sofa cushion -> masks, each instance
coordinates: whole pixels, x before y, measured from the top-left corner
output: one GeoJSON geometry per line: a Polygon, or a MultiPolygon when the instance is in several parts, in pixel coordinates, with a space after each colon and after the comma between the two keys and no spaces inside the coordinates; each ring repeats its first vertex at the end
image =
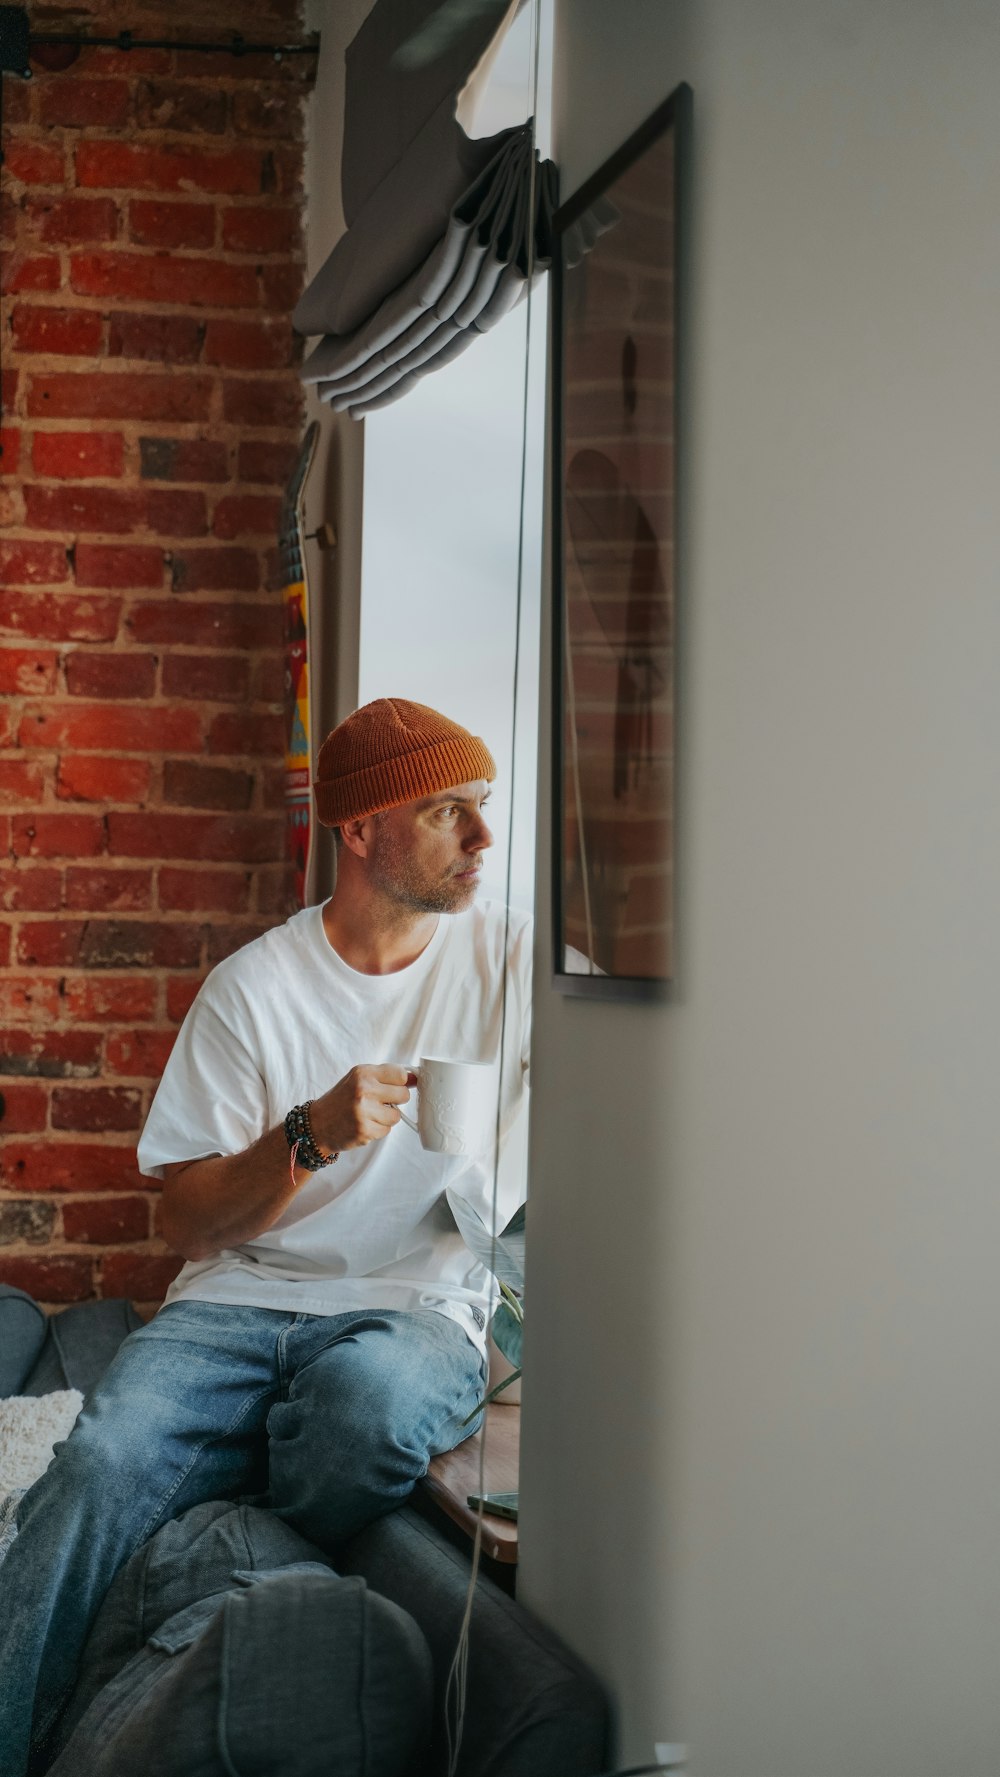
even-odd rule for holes
{"type": "MultiPolygon", "coordinates": [[[[24,1385],[39,1356],[46,1337],[46,1317],[42,1309],[24,1292],[10,1285],[0,1283],[0,1398],[24,1393],[24,1385]]],[[[65,1388],[65,1381],[56,1385],[65,1388]]]]}
{"type": "Polygon", "coordinates": [[[211,1501],[193,1507],[177,1519],[167,1523],[137,1551],[116,1575],[90,1632],[73,1697],[59,1728],[57,1742],[61,1746],[95,1697],[170,1619],[178,1620],[189,1608],[209,1601],[214,1607],[239,1583],[233,1575],[283,1568],[302,1561],[326,1565],[324,1556],[275,1515],[228,1501],[211,1501]]]}
{"type": "Polygon", "coordinates": [[[308,1572],[278,1570],[217,1600],[194,1605],[169,1622],[94,1700],[51,1770],[52,1777],[121,1777],[121,1773],[154,1770],[159,1777],[314,1777],[411,1777],[421,1757],[431,1718],[431,1661],[422,1636],[403,1610],[370,1592],[360,1579],[345,1580],[320,1565],[308,1572]]]}
{"type": "MultiPolygon", "coordinates": [[[[475,1589],[470,1626],[466,1709],[456,1777],[593,1777],[607,1768],[608,1701],[594,1676],[549,1629],[481,1572],[475,1589]]],[[[338,1570],[344,1574],[363,1574],[369,1585],[410,1613],[427,1638],[435,1668],[436,1717],[427,1770],[431,1777],[445,1777],[448,1767],[443,1702],[467,1599],[470,1569],[467,1549],[455,1547],[437,1525],[408,1505],[370,1524],[338,1551],[338,1570]]]]}
{"type": "Polygon", "coordinates": [[[111,1298],[73,1305],[43,1321],[44,1345],[41,1341],[19,1392],[36,1396],[69,1388],[79,1389],[86,1399],[112,1360],[124,1339],[144,1323],[130,1302],[124,1299],[111,1298]]]}
{"type": "Polygon", "coordinates": [[[103,1606],[85,1650],[81,1679],[59,1736],[53,1777],[120,1777],[121,1771],[155,1770],[158,1777],[327,1777],[410,1777],[421,1764],[432,1713],[432,1666],[425,1640],[407,1612],[371,1592],[360,1578],[341,1579],[306,1541],[264,1510],[213,1502],[164,1527],[123,1569],[103,1606]]]}

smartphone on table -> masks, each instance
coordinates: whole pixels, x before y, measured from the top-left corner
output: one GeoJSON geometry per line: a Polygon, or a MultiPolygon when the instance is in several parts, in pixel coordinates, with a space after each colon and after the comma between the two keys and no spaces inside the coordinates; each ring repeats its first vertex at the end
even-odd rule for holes
{"type": "Polygon", "coordinates": [[[467,1495],[467,1505],[474,1510],[478,1510],[481,1505],[484,1512],[515,1521],[518,1516],[518,1491],[510,1491],[467,1495]]]}

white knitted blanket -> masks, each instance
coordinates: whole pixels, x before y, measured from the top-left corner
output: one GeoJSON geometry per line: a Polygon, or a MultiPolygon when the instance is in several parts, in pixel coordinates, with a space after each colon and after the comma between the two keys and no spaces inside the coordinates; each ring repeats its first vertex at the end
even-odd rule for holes
{"type": "Polygon", "coordinates": [[[14,1514],[23,1492],[42,1475],[52,1459],[54,1444],[68,1437],[82,1406],[82,1394],[77,1390],[65,1390],[36,1397],[18,1396],[0,1399],[0,1562],[7,1552],[16,1533],[14,1514]]]}
{"type": "Polygon", "coordinates": [[[17,1535],[16,1512],[25,1490],[19,1488],[0,1497],[0,1565],[17,1535]]]}

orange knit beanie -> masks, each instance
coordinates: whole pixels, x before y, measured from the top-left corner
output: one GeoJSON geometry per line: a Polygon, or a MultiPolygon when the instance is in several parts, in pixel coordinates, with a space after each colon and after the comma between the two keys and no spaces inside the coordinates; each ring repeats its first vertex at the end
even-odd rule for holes
{"type": "Polygon", "coordinates": [[[482,740],[427,706],[400,698],[377,699],[352,713],[330,733],[319,752],[314,789],[318,819],[323,825],[333,827],[481,777],[492,782],[496,774],[495,762],[482,740]]]}

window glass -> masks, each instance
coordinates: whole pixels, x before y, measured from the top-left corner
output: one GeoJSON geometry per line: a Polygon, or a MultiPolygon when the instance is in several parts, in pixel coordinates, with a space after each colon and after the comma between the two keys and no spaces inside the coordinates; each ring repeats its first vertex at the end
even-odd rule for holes
{"type": "MultiPolygon", "coordinates": [[[[450,365],[430,374],[396,404],[366,419],[359,702],[390,694],[427,702],[482,736],[497,760],[498,778],[490,804],[495,845],[486,858],[481,895],[504,899],[510,862],[510,904],[530,910],[533,899],[544,416],[546,286],[543,280],[530,301],[522,303],[450,365]],[[521,557],[521,608],[518,622],[518,553],[521,557]],[[522,448],[526,450],[522,511],[522,448]],[[525,368],[530,335],[526,404],[525,368]]],[[[524,9],[504,42],[476,116],[476,134],[488,134],[523,119],[530,109],[532,62],[531,8],[524,9]]],[[[538,141],[543,156],[547,151],[549,7],[542,6],[538,141]]]]}

